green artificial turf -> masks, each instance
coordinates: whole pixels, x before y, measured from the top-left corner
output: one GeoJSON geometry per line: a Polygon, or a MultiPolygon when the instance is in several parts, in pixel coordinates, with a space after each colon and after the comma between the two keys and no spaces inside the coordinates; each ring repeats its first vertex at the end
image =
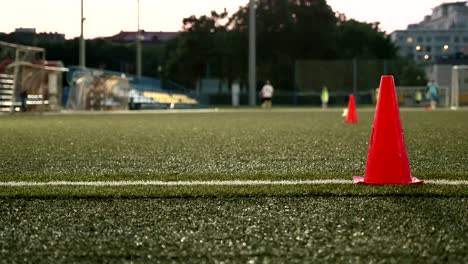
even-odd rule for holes
{"type": "Polygon", "coordinates": [[[306,197],[217,198],[169,199],[0,199],[0,262],[11,263],[250,263],[466,263],[468,259],[468,215],[466,198],[395,197],[306,197]]]}
{"type": "MultiPolygon", "coordinates": [[[[326,184],[322,185],[274,186],[138,186],[104,187],[76,186],[0,187],[0,263],[283,263],[468,263],[468,212],[467,205],[468,189],[466,185],[366,186],[347,184],[326,184]]],[[[373,112],[359,109],[360,124],[354,125],[344,124],[339,110],[276,110],[270,111],[221,111],[209,113],[111,114],[0,116],[0,181],[15,181],[200,180],[254,180],[349,179],[364,172],[373,112]]],[[[468,180],[468,111],[424,111],[402,110],[402,120],[413,175],[421,179],[468,180]]]]}
{"type": "MultiPolygon", "coordinates": [[[[0,176],[3,181],[14,180],[46,181],[53,180],[175,180],[250,179],[299,179],[336,178],[348,179],[354,175],[363,175],[373,117],[373,111],[360,112],[360,124],[354,125],[345,124],[338,111],[269,111],[162,114],[22,116],[0,116],[0,156],[2,160],[0,176]]],[[[412,171],[415,177],[435,179],[468,179],[468,111],[438,111],[434,112],[414,111],[402,111],[402,119],[412,171]]]]}
{"type": "MultiPolygon", "coordinates": [[[[374,113],[370,109],[359,112],[360,123],[355,125],[345,124],[338,110],[323,111],[310,109],[289,110],[280,109],[272,111],[222,111],[203,113],[113,114],[0,116],[0,155],[2,162],[0,169],[0,181],[55,181],[59,180],[76,181],[129,180],[269,180],[348,179],[364,173],[369,139],[374,113]]],[[[402,111],[402,119],[413,176],[423,179],[468,179],[468,111],[402,111]]],[[[225,193],[246,195],[248,189],[252,195],[295,193],[299,194],[358,193],[353,186],[293,187],[265,187],[266,192],[257,192],[257,188],[207,187],[205,193],[198,188],[184,187],[161,187],[128,188],[133,191],[123,191],[123,196],[181,196],[213,195],[225,193]]],[[[47,190],[57,196],[102,195],[112,195],[112,190],[117,190],[115,195],[121,195],[120,188],[107,188],[106,192],[99,188],[69,187],[39,188],[0,187],[0,196],[48,196],[47,190]]],[[[386,189],[380,187],[376,193],[387,193],[386,189]]],[[[427,190],[437,190],[437,186],[427,190]]]]}

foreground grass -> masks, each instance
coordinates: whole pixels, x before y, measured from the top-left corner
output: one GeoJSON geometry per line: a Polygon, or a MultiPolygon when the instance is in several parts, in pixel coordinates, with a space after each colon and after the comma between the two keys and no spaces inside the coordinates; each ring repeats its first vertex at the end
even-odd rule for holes
{"type": "Polygon", "coordinates": [[[40,263],[100,263],[117,262],[158,263],[176,262],[181,263],[205,262],[216,263],[307,263],[315,262],[336,263],[340,262],[371,263],[379,262],[396,263],[466,263],[468,259],[468,215],[466,198],[392,197],[265,197],[256,199],[238,198],[151,199],[0,199],[0,262],[11,263],[25,262],[40,263]]]}
{"type": "MultiPolygon", "coordinates": [[[[297,111],[264,111],[197,113],[129,115],[69,115],[47,116],[0,116],[0,156],[2,160],[0,175],[2,181],[17,180],[43,181],[56,180],[172,180],[286,179],[349,178],[353,175],[363,175],[373,117],[372,111],[360,111],[360,123],[356,125],[345,125],[338,111],[301,110],[297,111]]],[[[468,179],[468,111],[438,111],[434,112],[414,111],[402,111],[402,118],[413,175],[422,179],[468,179]]]]}

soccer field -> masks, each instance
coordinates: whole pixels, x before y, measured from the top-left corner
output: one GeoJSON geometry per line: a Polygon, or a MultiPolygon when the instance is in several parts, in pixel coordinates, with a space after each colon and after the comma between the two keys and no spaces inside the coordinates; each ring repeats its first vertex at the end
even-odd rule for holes
{"type": "Polygon", "coordinates": [[[345,124],[339,110],[297,109],[275,109],[271,111],[251,110],[236,110],[102,114],[71,114],[20,116],[0,116],[0,150],[2,162],[0,169],[0,225],[0,259],[7,262],[87,262],[144,261],[244,262],[255,263],[320,261],[331,262],[377,262],[382,260],[415,262],[468,261],[468,206],[468,111],[444,111],[400,110],[413,177],[429,181],[423,186],[359,186],[351,184],[352,176],[364,174],[374,111],[370,109],[358,109],[360,122],[354,125],[345,124]],[[206,184],[227,181],[237,184],[206,184]]]}

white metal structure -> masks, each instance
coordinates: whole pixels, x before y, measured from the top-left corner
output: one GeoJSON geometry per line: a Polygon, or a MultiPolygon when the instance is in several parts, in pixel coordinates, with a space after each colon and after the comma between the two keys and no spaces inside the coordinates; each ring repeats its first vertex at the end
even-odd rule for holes
{"type": "Polygon", "coordinates": [[[45,50],[42,48],[27,46],[4,42],[0,41],[0,111],[9,112],[32,110],[41,110],[45,109],[52,110],[58,110],[60,105],[62,73],[69,69],[63,67],[62,63],[57,61],[51,62],[45,61],[45,50]]]}
{"type": "Polygon", "coordinates": [[[456,109],[462,105],[468,105],[468,65],[464,65],[462,66],[453,66],[452,71],[452,83],[450,101],[450,105],[451,109],[456,109]]]}

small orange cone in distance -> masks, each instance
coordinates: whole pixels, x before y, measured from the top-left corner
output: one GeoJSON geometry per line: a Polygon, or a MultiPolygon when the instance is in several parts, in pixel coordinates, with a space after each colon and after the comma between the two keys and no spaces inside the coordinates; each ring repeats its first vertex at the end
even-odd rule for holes
{"type": "Polygon", "coordinates": [[[348,123],[353,124],[358,123],[358,116],[357,114],[355,100],[353,95],[350,95],[349,98],[347,115],[346,116],[345,122],[348,123]]]}
{"type": "Polygon", "coordinates": [[[393,184],[423,184],[423,181],[417,179],[412,177],[401,122],[400,115],[393,76],[385,75],[381,79],[379,94],[370,141],[366,167],[364,177],[358,176],[353,177],[353,183],[380,185],[393,184]]]}

